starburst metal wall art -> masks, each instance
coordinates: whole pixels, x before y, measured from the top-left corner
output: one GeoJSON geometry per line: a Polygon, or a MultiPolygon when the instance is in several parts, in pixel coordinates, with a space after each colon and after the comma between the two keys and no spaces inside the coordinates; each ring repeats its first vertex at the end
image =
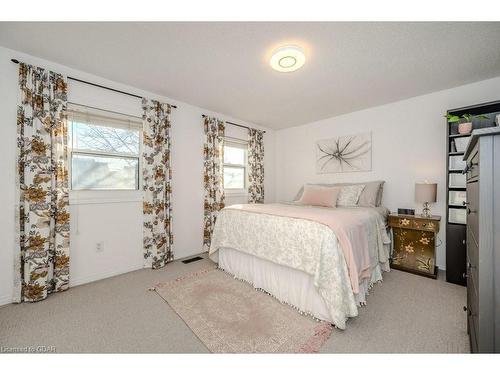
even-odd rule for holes
{"type": "Polygon", "coordinates": [[[357,134],[322,140],[316,142],[316,173],[323,173],[352,172],[359,171],[371,171],[371,146],[372,148],[371,132],[357,134]]]}

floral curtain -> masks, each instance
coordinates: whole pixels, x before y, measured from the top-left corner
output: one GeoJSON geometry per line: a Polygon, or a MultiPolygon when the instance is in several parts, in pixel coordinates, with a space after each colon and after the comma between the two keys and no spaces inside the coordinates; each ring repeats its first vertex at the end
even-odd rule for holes
{"type": "Polygon", "coordinates": [[[210,247],[211,237],[218,211],[224,208],[223,160],[223,150],[225,126],[224,121],[215,118],[205,117],[204,122],[205,141],[204,146],[204,230],[203,247],[204,251],[208,251],[210,247]]]}
{"type": "Polygon", "coordinates": [[[171,194],[171,184],[172,172],[170,152],[171,142],[170,105],[142,98],[143,116],[143,189],[144,193],[143,202],[143,239],[145,267],[156,269],[164,267],[166,263],[173,260],[172,245],[173,241],[171,221],[172,217],[171,194]]]}
{"type": "Polygon", "coordinates": [[[19,206],[16,210],[18,243],[15,260],[14,302],[34,302],[46,299],[49,293],[66,290],[69,286],[69,261],[70,227],[67,162],[67,125],[66,121],[67,89],[66,79],[60,74],[37,67],[19,63],[19,81],[20,95],[17,113],[17,179],[19,206]]]}
{"type": "Polygon", "coordinates": [[[248,191],[249,195],[248,194],[249,203],[264,203],[264,149],[263,136],[264,132],[256,129],[249,128],[248,153],[248,165],[249,169],[248,174],[249,187],[248,191]]]}

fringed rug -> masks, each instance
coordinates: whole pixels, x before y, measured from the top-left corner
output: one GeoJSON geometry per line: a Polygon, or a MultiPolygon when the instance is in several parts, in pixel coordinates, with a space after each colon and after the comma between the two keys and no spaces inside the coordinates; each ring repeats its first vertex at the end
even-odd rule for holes
{"type": "Polygon", "coordinates": [[[224,272],[215,268],[211,268],[193,274],[181,277],[173,281],[157,284],[154,289],[174,310],[211,352],[218,353],[310,353],[317,352],[331,334],[332,329],[329,323],[315,321],[263,292],[256,290],[249,284],[236,279],[224,272]]]}

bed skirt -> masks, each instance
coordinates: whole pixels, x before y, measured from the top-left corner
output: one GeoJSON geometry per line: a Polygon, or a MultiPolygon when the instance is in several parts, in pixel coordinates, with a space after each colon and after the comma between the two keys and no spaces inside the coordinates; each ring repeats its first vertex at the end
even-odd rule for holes
{"type": "MultiPolygon", "coordinates": [[[[289,304],[301,311],[321,320],[332,322],[326,305],[316,288],[312,276],[302,271],[278,264],[229,248],[219,248],[219,268],[233,275],[237,278],[248,282],[256,288],[264,290],[276,298],[281,302],[289,304]]],[[[382,280],[382,271],[389,271],[389,264],[377,264],[372,270],[370,279],[365,279],[359,286],[359,293],[354,295],[358,305],[364,305],[370,288],[373,284],[382,280]]]]}

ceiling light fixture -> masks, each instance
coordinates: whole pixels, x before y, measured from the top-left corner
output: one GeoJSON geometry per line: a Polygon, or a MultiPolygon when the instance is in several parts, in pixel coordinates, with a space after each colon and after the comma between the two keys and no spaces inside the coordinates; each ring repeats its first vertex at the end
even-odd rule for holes
{"type": "Polygon", "coordinates": [[[305,62],[305,56],[303,52],[299,47],[293,46],[286,46],[278,49],[274,52],[270,60],[271,67],[277,71],[282,72],[292,72],[297,70],[303,66],[305,62]]]}

